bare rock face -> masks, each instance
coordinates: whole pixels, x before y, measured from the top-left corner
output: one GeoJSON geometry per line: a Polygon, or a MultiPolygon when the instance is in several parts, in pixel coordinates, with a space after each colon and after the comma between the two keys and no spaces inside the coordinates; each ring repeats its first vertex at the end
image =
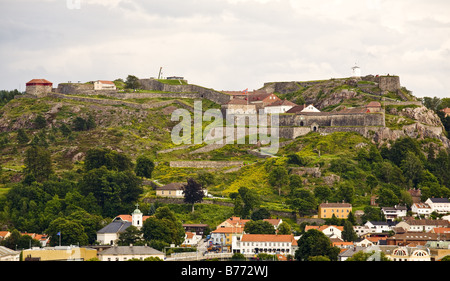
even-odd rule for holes
{"type": "Polygon", "coordinates": [[[410,118],[416,120],[421,123],[432,126],[440,127],[444,126],[443,125],[440,119],[433,111],[429,109],[424,106],[420,107],[412,108],[405,108],[400,111],[393,109],[393,113],[391,109],[391,114],[395,114],[399,116],[402,116],[410,118]]]}

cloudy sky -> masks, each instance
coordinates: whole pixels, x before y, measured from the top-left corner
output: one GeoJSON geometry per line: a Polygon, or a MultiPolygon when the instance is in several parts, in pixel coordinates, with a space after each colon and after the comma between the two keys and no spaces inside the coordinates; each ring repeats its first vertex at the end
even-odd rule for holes
{"type": "Polygon", "coordinates": [[[34,78],[45,78],[56,84],[63,82],[124,79],[130,74],[143,78],[158,76],[159,68],[163,67],[163,76],[184,76],[189,82],[218,90],[260,89],[266,81],[301,81],[345,77],[350,77],[352,66],[356,63],[362,68],[362,74],[395,74],[400,76],[402,84],[419,97],[427,96],[450,97],[450,87],[447,82],[450,77],[450,0],[323,0],[319,1],[307,0],[0,0],[0,89],[25,89],[25,83],[34,78]]]}

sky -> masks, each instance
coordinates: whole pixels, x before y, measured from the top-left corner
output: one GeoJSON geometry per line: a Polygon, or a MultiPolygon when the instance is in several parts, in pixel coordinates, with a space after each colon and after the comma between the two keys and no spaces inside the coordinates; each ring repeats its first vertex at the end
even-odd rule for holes
{"type": "Polygon", "coordinates": [[[218,90],[250,90],[262,88],[266,82],[303,81],[347,77],[351,76],[351,69],[356,63],[361,69],[362,75],[399,75],[401,84],[418,97],[450,97],[448,82],[450,75],[450,0],[323,0],[319,1],[307,0],[0,0],[0,89],[25,91],[25,82],[37,78],[44,78],[56,84],[67,82],[124,79],[129,75],[145,78],[157,77],[161,66],[163,76],[183,76],[190,83],[218,90]]]}

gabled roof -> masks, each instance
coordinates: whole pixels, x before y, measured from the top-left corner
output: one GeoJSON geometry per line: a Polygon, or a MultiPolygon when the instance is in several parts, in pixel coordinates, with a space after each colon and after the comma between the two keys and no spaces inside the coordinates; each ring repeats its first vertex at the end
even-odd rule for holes
{"type": "Polygon", "coordinates": [[[242,233],[244,232],[244,228],[242,227],[220,227],[215,230],[211,232],[214,233],[242,233]]]}
{"type": "Polygon", "coordinates": [[[286,112],[287,113],[298,113],[302,111],[306,106],[304,105],[297,105],[293,107],[286,112]]]}
{"type": "MultiPolygon", "coordinates": [[[[115,217],[113,221],[118,220],[126,221],[128,222],[132,222],[132,215],[119,215],[115,217]]],[[[143,221],[144,221],[150,217],[151,216],[143,216],[143,221]]]]}
{"type": "Polygon", "coordinates": [[[293,106],[291,107],[297,106],[296,104],[287,100],[278,100],[266,106],[267,107],[284,106],[293,106]]]}
{"type": "Polygon", "coordinates": [[[237,98],[235,99],[230,100],[227,104],[230,105],[247,105],[248,103],[248,101],[244,99],[237,98]]]}
{"type": "Polygon", "coordinates": [[[431,198],[427,199],[429,200],[433,203],[450,203],[449,199],[447,198],[431,198]]]}
{"type": "Polygon", "coordinates": [[[349,203],[330,203],[326,202],[328,203],[322,203],[318,206],[320,207],[323,208],[327,208],[344,207],[351,207],[353,206],[349,203]]]}
{"type": "Polygon", "coordinates": [[[321,232],[328,228],[332,227],[337,229],[341,231],[343,231],[343,226],[330,225],[326,225],[316,226],[308,225],[306,226],[305,227],[305,231],[308,231],[310,229],[315,229],[321,231],[321,232]]]}
{"type": "Polygon", "coordinates": [[[132,225],[131,222],[126,221],[122,221],[118,220],[119,221],[114,221],[109,224],[103,228],[96,232],[99,234],[110,233],[120,233],[126,230],[126,228],[127,228],[132,225]]]}
{"type": "Polygon", "coordinates": [[[172,183],[159,187],[157,187],[156,190],[183,190],[184,188],[185,183],[172,183]]]}

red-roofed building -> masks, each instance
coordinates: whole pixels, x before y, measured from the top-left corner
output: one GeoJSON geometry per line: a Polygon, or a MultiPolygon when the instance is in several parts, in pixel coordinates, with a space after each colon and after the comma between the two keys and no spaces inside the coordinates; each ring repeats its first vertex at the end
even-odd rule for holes
{"type": "Polygon", "coordinates": [[[450,116],[450,108],[446,107],[448,108],[445,108],[441,110],[445,115],[445,117],[450,116]]]}
{"type": "Polygon", "coordinates": [[[115,85],[112,81],[102,80],[98,80],[94,82],[94,90],[116,90],[116,86],[115,85]]]}
{"type": "Polygon", "coordinates": [[[26,93],[32,95],[39,97],[41,97],[48,93],[52,92],[52,82],[49,81],[45,79],[33,79],[26,83],[26,93]]]}
{"type": "Polygon", "coordinates": [[[295,252],[298,246],[297,241],[293,235],[252,234],[243,234],[240,240],[233,249],[234,252],[245,254],[257,254],[262,253],[273,254],[290,255],[294,255],[295,252]]]}

